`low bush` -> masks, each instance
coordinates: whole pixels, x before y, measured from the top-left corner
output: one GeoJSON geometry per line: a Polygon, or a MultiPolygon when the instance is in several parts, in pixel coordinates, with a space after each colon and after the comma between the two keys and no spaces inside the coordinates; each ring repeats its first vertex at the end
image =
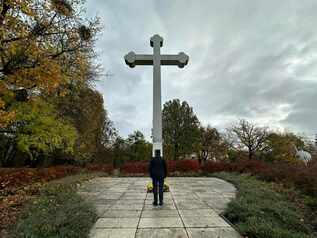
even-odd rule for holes
{"type": "Polygon", "coordinates": [[[83,175],[79,176],[71,176],[58,181],[51,182],[46,185],[40,190],[40,194],[38,198],[34,199],[27,204],[18,221],[12,229],[12,237],[19,238],[31,237],[36,238],[49,237],[53,238],[66,237],[72,238],[87,237],[91,228],[95,222],[97,218],[96,212],[93,206],[86,201],[76,193],[76,184],[81,181],[90,178],[92,175],[83,175]]]}
{"type": "Polygon", "coordinates": [[[176,161],[176,171],[185,172],[199,172],[200,168],[200,166],[198,160],[178,160],[180,161],[176,161]]]}
{"type": "Polygon", "coordinates": [[[135,162],[130,162],[126,163],[121,167],[121,171],[125,174],[146,174],[148,173],[149,161],[145,162],[146,161],[137,161],[135,162]]]}
{"type": "Polygon", "coordinates": [[[9,188],[22,186],[28,184],[35,182],[44,182],[64,177],[69,175],[73,175],[79,173],[82,169],[79,167],[68,165],[66,166],[55,166],[47,168],[20,168],[4,169],[0,169],[0,190],[8,189],[9,188]]]}
{"type": "Polygon", "coordinates": [[[232,165],[230,162],[224,161],[206,161],[202,167],[202,171],[205,173],[213,173],[217,172],[226,171],[228,172],[233,170],[232,165]]]}
{"type": "Polygon", "coordinates": [[[173,160],[169,160],[165,161],[167,162],[167,169],[169,174],[170,174],[177,171],[177,161],[173,160]]]}
{"type": "Polygon", "coordinates": [[[234,162],[226,161],[208,161],[203,165],[202,170],[207,173],[219,172],[224,171],[229,172],[250,173],[258,173],[266,170],[267,169],[267,165],[263,162],[258,160],[239,160],[234,162]]]}
{"type": "Polygon", "coordinates": [[[317,196],[317,161],[312,161],[306,165],[303,163],[297,163],[277,162],[271,163],[258,160],[250,160],[246,159],[244,160],[239,160],[234,162],[224,161],[210,161],[206,162],[202,168],[203,173],[225,172],[229,172],[248,173],[256,176],[262,180],[267,181],[272,181],[281,183],[285,185],[289,185],[294,186],[306,194],[313,196],[317,196]]]}
{"type": "Polygon", "coordinates": [[[46,168],[0,168],[0,192],[11,188],[15,188],[27,185],[32,183],[39,182],[47,182],[55,179],[59,179],[70,175],[74,175],[83,172],[87,171],[96,172],[103,172],[109,174],[111,174],[113,170],[113,165],[106,163],[90,163],[84,167],[69,165],[62,165],[54,166],[46,168]]]}
{"type": "Polygon", "coordinates": [[[218,173],[215,176],[226,180],[236,185],[238,189],[238,193],[237,198],[229,203],[227,209],[223,215],[234,224],[243,236],[251,238],[311,238],[316,237],[306,213],[309,208],[304,206],[306,204],[297,204],[290,200],[289,194],[296,196],[296,191],[286,189],[274,183],[264,182],[257,179],[253,176],[224,173],[218,173]]]}
{"type": "MultiPolygon", "coordinates": [[[[200,171],[200,166],[198,160],[180,160],[176,161],[170,160],[166,161],[167,165],[167,169],[169,174],[177,172],[196,172],[196,173],[200,171]]],[[[124,164],[121,168],[121,172],[123,172],[123,174],[148,174],[149,162],[150,161],[138,161],[134,162],[129,162],[124,164]]]]}
{"type": "Polygon", "coordinates": [[[105,172],[103,173],[111,174],[113,172],[114,168],[112,164],[96,163],[92,164],[88,164],[87,163],[86,168],[88,171],[101,172],[105,172]]]}

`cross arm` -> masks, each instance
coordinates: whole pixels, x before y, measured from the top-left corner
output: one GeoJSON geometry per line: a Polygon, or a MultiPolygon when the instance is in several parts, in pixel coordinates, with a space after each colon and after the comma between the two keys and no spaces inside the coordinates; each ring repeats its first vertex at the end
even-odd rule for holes
{"type": "MultiPolygon", "coordinates": [[[[153,65],[153,55],[149,55],[143,54],[145,55],[137,54],[133,53],[135,52],[130,52],[125,56],[125,60],[126,64],[130,66],[131,68],[136,66],[137,65],[153,65]]],[[[161,65],[176,65],[181,68],[188,64],[189,58],[185,53],[182,52],[176,55],[161,55],[161,65]]]]}
{"type": "Polygon", "coordinates": [[[143,54],[145,55],[137,54],[133,53],[135,52],[130,52],[124,57],[127,65],[132,68],[136,66],[137,65],[153,65],[153,55],[149,55],[143,54]]]}
{"type": "Polygon", "coordinates": [[[182,68],[186,65],[188,64],[189,58],[185,53],[182,52],[176,55],[161,55],[161,65],[176,65],[180,68],[182,68]]]}

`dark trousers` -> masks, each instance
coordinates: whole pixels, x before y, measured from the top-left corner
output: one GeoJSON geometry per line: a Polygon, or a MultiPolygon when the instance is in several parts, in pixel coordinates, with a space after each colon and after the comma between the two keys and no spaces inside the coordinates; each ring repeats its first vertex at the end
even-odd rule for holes
{"type": "Polygon", "coordinates": [[[158,201],[158,194],[159,196],[159,202],[162,203],[163,203],[163,190],[164,182],[164,178],[152,178],[153,189],[154,199],[154,203],[157,203],[158,201]]]}

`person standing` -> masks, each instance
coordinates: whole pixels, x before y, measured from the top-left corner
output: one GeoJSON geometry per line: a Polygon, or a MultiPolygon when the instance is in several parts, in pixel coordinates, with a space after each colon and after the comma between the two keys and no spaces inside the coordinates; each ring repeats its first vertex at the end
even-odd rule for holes
{"type": "Polygon", "coordinates": [[[163,195],[164,179],[166,178],[167,174],[167,168],[165,160],[160,156],[160,150],[155,150],[155,155],[151,160],[149,166],[149,172],[151,179],[152,177],[153,190],[154,200],[153,205],[156,206],[158,205],[158,194],[159,196],[159,205],[162,206],[163,204],[163,195]]]}

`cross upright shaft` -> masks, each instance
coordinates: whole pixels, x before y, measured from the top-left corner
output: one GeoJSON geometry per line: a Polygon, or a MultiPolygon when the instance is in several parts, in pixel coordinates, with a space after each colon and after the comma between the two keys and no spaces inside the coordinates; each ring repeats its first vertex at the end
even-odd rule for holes
{"type": "Polygon", "coordinates": [[[153,55],[138,55],[133,52],[128,53],[125,57],[125,61],[131,68],[137,65],[153,65],[153,129],[152,133],[153,145],[153,156],[155,155],[155,151],[159,149],[161,157],[163,153],[162,136],[162,117],[161,94],[161,65],[176,65],[181,68],[188,64],[189,57],[184,53],[182,52],[177,55],[160,55],[160,49],[163,45],[163,38],[158,35],[153,35],[155,36],[151,37],[150,43],[153,48],[153,55]]]}
{"type": "Polygon", "coordinates": [[[157,35],[156,35],[151,38],[151,45],[153,48],[153,135],[152,133],[153,139],[153,157],[155,154],[155,150],[160,150],[160,152],[163,152],[162,139],[162,121],[161,98],[161,64],[160,66],[161,60],[160,49],[163,44],[163,38],[157,35]]]}

